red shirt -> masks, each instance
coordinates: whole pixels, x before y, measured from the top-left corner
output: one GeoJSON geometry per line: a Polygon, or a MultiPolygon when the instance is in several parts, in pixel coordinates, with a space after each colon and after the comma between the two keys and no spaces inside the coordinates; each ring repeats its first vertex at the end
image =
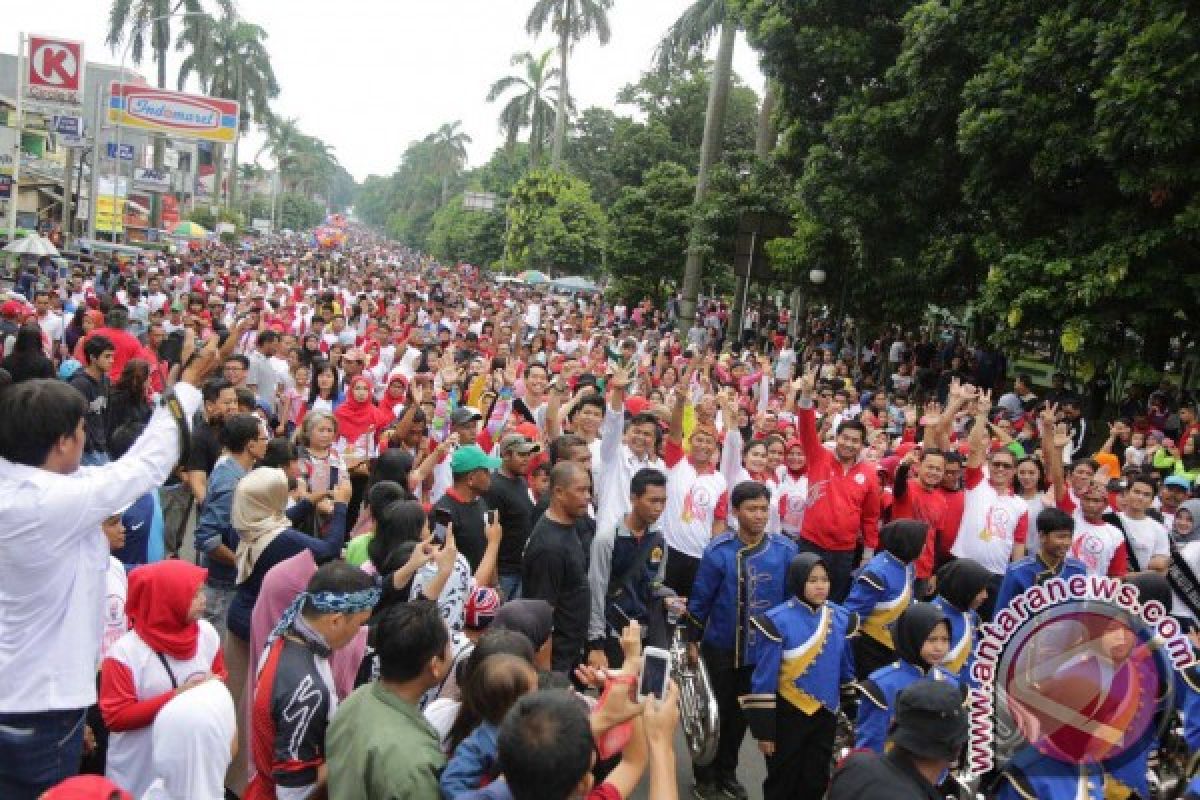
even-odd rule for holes
{"type": "Polygon", "coordinates": [[[939,487],[937,491],[944,497],[946,504],[946,510],[942,526],[939,530],[935,549],[936,553],[936,560],[939,564],[949,559],[951,549],[954,545],[964,512],[965,493],[962,489],[952,491],[939,487]]]}
{"type": "Polygon", "coordinates": [[[807,460],[810,502],[805,512],[801,537],[824,549],[836,551],[854,551],[861,534],[866,547],[877,550],[881,493],[873,462],[861,462],[844,469],[834,454],[823,446],[817,437],[814,408],[801,408],[798,413],[798,432],[807,460]]]}
{"type": "Polygon", "coordinates": [[[914,565],[917,577],[925,579],[931,578],[935,559],[935,551],[937,544],[949,538],[952,544],[953,534],[947,535],[945,528],[945,521],[948,514],[948,505],[946,494],[938,487],[927,490],[918,478],[911,475],[907,477],[905,492],[893,502],[891,519],[911,519],[925,521],[930,527],[925,546],[914,565]]]}

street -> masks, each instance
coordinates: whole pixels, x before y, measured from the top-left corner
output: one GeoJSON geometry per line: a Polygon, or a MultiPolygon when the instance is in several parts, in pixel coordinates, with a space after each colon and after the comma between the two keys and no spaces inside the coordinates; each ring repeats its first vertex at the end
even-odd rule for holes
{"type": "MultiPolygon", "coordinates": [[[[747,734],[742,744],[739,758],[738,779],[746,789],[751,799],[763,797],[762,784],[766,774],[764,757],[759,753],[755,740],[747,734]]],[[[680,799],[691,797],[691,788],[693,783],[691,763],[681,730],[676,735],[675,749],[676,757],[676,776],[680,799]]],[[[632,800],[650,800],[647,780],[631,796],[632,800]]]]}

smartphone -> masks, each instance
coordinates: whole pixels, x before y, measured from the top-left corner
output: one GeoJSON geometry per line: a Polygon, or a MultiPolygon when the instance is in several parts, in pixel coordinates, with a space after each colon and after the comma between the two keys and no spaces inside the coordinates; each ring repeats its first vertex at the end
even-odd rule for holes
{"type": "Polygon", "coordinates": [[[638,697],[639,703],[652,695],[660,700],[666,698],[670,669],[669,655],[666,650],[656,647],[645,647],[642,654],[642,666],[638,684],[638,697]]]}
{"type": "Polygon", "coordinates": [[[451,512],[445,509],[439,508],[434,508],[434,519],[435,525],[432,534],[433,541],[440,545],[445,544],[449,527],[452,520],[451,512]]]}

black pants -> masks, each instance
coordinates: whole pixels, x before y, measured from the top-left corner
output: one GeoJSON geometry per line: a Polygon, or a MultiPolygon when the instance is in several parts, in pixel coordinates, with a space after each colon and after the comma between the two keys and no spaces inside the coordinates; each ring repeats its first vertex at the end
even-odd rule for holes
{"type": "Polygon", "coordinates": [[[843,603],[850,590],[855,561],[856,550],[838,551],[825,549],[808,540],[801,538],[797,541],[800,552],[810,552],[821,556],[827,567],[831,584],[829,599],[837,603],[843,603]]]}
{"type": "Polygon", "coordinates": [[[852,644],[855,662],[856,679],[862,681],[869,677],[874,671],[890,664],[896,660],[895,652],[865,633],[861,633],[852,639],[852,644]]]}
{"type": "Polygon", "coordinates": [[[767,775],[763,785],[764,800],[786,800],[791,798],[824,796],[830,776],[837,717],[823,706],[811,716],[795,708],[781,697],[777,697],[775,754],[766,759],[767,775]]]}
{"type": "Polygon", "coordinates": [[[674,549],[668,547],[666,571],[664,582],[666,586],[673,590],[681,597],[689,597],[700,562],[700,558],[695,558],[674,549]]]}
{"type": "Polygon", "coordinates": [[[357,522],[364,500],[370,476],[351,474],[350,478],[352,490],[351,498],[347,507],[346,528],[347,533],[352,531],[357,522]]]}
{"type": "Polygon", "coordinates": [[[735,655],[733,651],[716,649],[702,644],[701,650],[720,715],[718,750],[713,762],[708,767],[692,766],[696,782],[712,782],[719,778],[735,779],[739,751],[747,729],[747,723],[738,701],[739,697],[749,693],[753,666],[734,667],[735,655]]]}

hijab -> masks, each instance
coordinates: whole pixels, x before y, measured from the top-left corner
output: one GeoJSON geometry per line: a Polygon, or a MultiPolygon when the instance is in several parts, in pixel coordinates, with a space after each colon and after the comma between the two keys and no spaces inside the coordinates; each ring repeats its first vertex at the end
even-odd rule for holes
{"type": "Polygon", "coordinates": [[[231,521],[240,538],[236,553],[237,569],[237,583],[242,583],[249,577],[255,564],[265,548],[281,533],[292,526],[284,513],[288,498],[288,480],[282,469],[259,467],[246,474],[237,484],[232,505],[231,521]]]}
{"type": "Polygon", "coordinates": [[[937,593],[955,608],[961,611],[968,611],[974,599],[988,584],[991,573],[977,561],[969,558],[958,558],[944,565],[937,573],[937,593]]]}
{"type": "Polygon", "coordinates": [[[788,597],[794,597],[811,606],[805,596],[805,589],[806,583],[813,569],[818,565],[824,567],[828,573],[828,567],[819,555],[809,552],[799,554],[792,559],[788,567],[786,575],[786,591],[788,597]]]}
{"type": "Polygon", "coordinates": [[[553,629],[553,608],[546,600],[529,598],[512,600],[503,604],[497,612],[491,628],[502,628],[524,634],[533,645],[535,651],[540,649],[550,637],[553,629]]]}
{"type": "Polygon", "coordinates": [[[353,443],[366,433],[373,430],[377,432],[392,421],[394,415],[381,409],[372,402],[371,395],[372,388],[370,380],[360,374],[352,379],[346,391],[343,401],[334,412],[338,425],[338,434],[347,441],[353,443]],[[364,385],[367,389],[367,400],[360,402],[354,397],[354,388],[364,385]]]}
{"type": "Polygon", "coordinates": [[[200,628],[197,622],[188,620],[188,612],[194,598],[204,583],[208,570],[179,559],[171,559],[141,566],[130,573],[126,611],[132,629],[153,651],[184,662],[196,655],[200,628]]]}
{"type": "Polygon", "coordinates": [[[879,537],[884,550],[890,553],[905,564],[913,562],[921,553],[925,546],[929,527],[928,523],[920,520],[902,519],[887,524],[881,529],[879,537]]]}
{"type": "Polygon", "coordinates": [[[1180,545],[1196,541],[1200,541],[1200,499],[1189,499],[1180,505],[1179,510],[1183,510],[1189,512],[1192,518],[1193,526],[1189,533],[1181,536],[1172,531],[1172,535],[1175,543],[1180,545]]]}
{"type": "Polygon", "coordinates": [[[153,767],[156,778],[142,800],[225,800],[224,777],[232,758],[231,745],[236,734],[236,721],[233,700],[224,682],[214,679],[179,694],[162,707],[155,718],[152,729],[153,767]]]}
{"type": "Polygon", "coordinates": [[[949,631],[948,623],[942,611],[934,604],[922,602],[913,602],[892,625],[892,633],[896,653],[900,659],[923,670],[928,670],[933,666],[925,662],[920,654],[921,650],[932,631],[940,624],[946,625],[949,631]]]}

